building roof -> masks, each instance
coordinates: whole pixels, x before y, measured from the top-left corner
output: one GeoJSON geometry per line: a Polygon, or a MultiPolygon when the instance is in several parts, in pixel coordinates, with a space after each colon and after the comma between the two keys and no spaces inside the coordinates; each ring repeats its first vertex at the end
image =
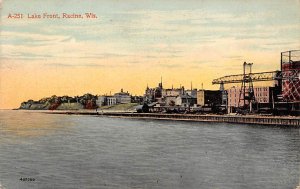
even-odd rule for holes
{"type": "Polygon", "coordinates": [[[177,97],[184,98],[196,98],[187,94],[182,94],[177,97]]]}

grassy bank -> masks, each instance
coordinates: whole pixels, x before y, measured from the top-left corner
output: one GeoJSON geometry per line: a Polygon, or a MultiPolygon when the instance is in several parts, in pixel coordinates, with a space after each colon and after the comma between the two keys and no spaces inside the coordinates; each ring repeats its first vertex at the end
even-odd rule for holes
{"type": "Polygon", "coordinates": [[[103,106],[98,108],[98,110],[103,111],[136,111],[136,106],[140,104],[136,103],[129,103],[127,104],[119,104],[111,106],[103,106]]]}

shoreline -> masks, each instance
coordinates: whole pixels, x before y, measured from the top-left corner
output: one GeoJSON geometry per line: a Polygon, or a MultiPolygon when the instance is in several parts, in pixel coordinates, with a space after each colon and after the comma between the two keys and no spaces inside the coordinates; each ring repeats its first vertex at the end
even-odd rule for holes
{"type": "Polygon", "coordinates": [[[144,113],[104,113],[103,116],[114,117],[126,118],[145,119],[167,120],[182,121],[204,122],[219,123],[226,123],[249,124],[262,125],[285,126],[300,126],[300,117],[286,117],[268,116],[264,116],[250,115],[246,116],[242,115],[206,115],[184,114],[166,114],[144,113]]]}
{"type": "Polygon", "coordinates": [[[195,114],[175,114],[153,113],[138,113],[131,111],[115,111],[117,110],[110,111],[106,111],[86,110],[71,110],[73,111],[65,110],[22,110],[20,111],[27,112],[41,113],[54,114],[81,115],[88,115],[101,116],[122,118],[143,119],[167,120],[182,121],[205,122],[218,123],[222,122],[227,123],[250,124],[261,125],[286,126],[300,126],[300,117],[292,116],[273,116],[251,115],[223,115],[207,114],[203,115],[195,114]]]}

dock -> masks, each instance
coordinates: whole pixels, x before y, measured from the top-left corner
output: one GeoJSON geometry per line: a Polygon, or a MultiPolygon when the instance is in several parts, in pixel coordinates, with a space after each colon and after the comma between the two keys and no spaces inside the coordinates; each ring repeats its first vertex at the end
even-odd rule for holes
{"type": "Polygon", "coordinates": [[[229,123],[252,124],[270,125],[289,126],[300,126],[300,117],[296,117],[264,116],[260,116],[254,115],[256,116],[233,115],[235,116],[223,115],[206,115],[184,114],[172,114],[150,113],[103,113],[104,116],[117,117],[126,117],[133,118],[148,119],[171,120],[189,121],[208,122],[222,122],[229,123]]]}
{"type": "Polygon", "coordinates": [[[300,126],[300,117],[296,116],[271,116],[249,115],[217,115],[209,114],[205,115],[193,114],[176,114],[154,113],[146,113],[124,112],[107,112],[85,111],[53,111],[49,112],[48,110],[43,113],[58,114],[66,114],[85,115],[104,116],[111,117],[128,118],[145,119],[168,120],[188,121],[201,122],[218,122],[244,124],[253,124],[266,125],[289,126],[300,126]]]}

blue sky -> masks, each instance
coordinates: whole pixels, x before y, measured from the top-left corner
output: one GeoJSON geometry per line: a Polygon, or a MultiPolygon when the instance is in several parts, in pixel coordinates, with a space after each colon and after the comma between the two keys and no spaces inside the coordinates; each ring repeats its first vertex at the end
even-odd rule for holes
{"type": "MultiPolygon", "coordinates": [[[[4,36],[1,40],[1,45],[15,45],[38,46],[47,45],[51,42],[58,42],[52,38],[55,38],[61,43],[68,41],[85,42],[89,41],[99,45],[113,46],[105,52],[94,52],[88,55],[83,53],[81,58],[93,56],[101,58],[115,54],[120,55],[135,55],[140,51],[149,54],[146,58],[153,57],[157,58],[161,56],[179,56],[185,52],[188,47],[194,47],[199,48],[212,45],[219,46],[218,41],[226,39],[233,42],[245,40],[252,40],[257,42],[244,46],[242,50],[257,51],[287,50],[293,47],[299,47],[300,31],[300,2],[295,0],[287,1],[173,1],[67,1],[20,1],[8,0],[3,2],[1,31],[4,36]],[[6,19],[8,13],[25,13],[78,13],[93,12],[98,15],[99,19],[90,21],[72,20],[48,20],[34,21],[26,20],[18,21],[6,19]],[[164,44],[158,48],[157,44],[164,44]]],[[[14,54],[10,54],[4,50],[1,56],[7,58],[31,58],[43,56],[52,57],[56,55],[44,53],[29,53],[21,50],[14,54]]]]}

